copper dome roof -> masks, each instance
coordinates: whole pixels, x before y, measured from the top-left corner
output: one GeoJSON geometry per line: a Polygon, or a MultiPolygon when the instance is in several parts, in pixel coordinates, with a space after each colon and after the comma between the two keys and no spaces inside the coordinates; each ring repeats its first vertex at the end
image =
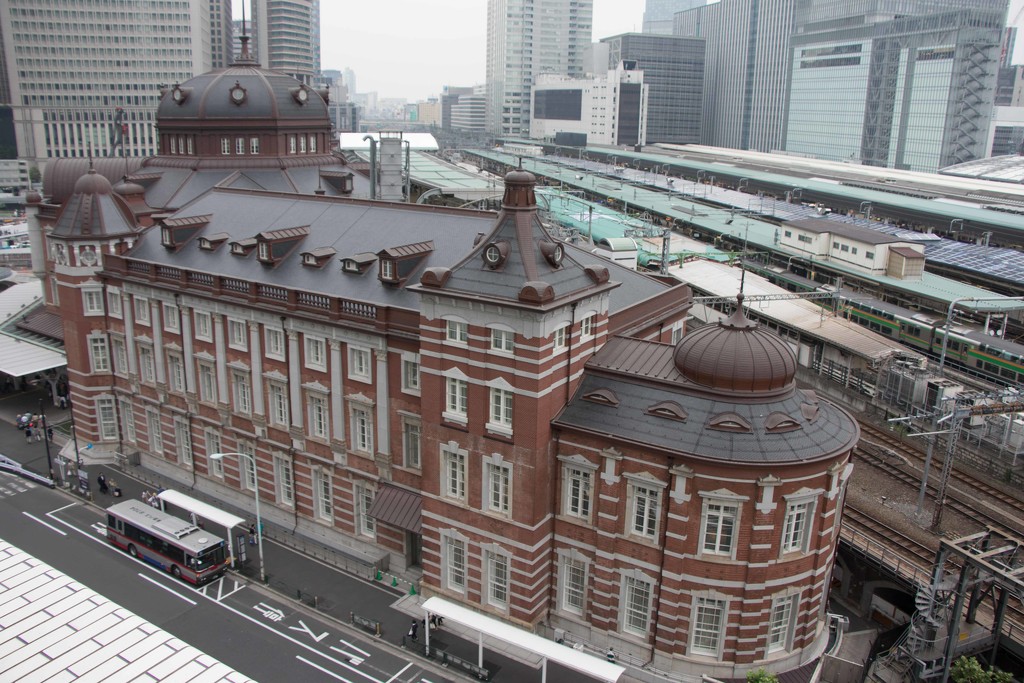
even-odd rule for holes
{"type": "Polygon", "coordinates": [[[783,339],[749,319],[743,313],[741,296],[736,310],[729,318],[686,335],[679,343],[674,354],[674,362],[679,371],[690,381],[717,392],[762,395],[778,393],[793,387],[796,370],[796,359],[793,352],[783,339]]]}

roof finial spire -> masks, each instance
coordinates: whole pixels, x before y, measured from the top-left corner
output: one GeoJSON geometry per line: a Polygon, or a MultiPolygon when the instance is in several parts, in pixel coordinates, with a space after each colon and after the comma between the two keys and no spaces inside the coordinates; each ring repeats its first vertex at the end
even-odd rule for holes
{"type": "Polygon", "coordinates": [[[241,48],[236,63],[245,63],[252,62],[253,60],[249,50],[249,45],[250,37],[246,31],[245,3],[243,0],[242,5],[241,34],[239,37],[241,48]]]}

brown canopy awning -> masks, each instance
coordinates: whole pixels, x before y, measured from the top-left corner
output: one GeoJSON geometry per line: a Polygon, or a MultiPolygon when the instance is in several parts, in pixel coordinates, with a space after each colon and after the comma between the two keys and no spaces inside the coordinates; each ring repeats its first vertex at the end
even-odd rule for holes
{"type": "Polygon", "coordinates": [[[369,516],[389,525],[415,533],[421,533],[421,521],[422,495],[387,484],[382,484],[379,488],[376,496],[368,512],[369,516]]]}

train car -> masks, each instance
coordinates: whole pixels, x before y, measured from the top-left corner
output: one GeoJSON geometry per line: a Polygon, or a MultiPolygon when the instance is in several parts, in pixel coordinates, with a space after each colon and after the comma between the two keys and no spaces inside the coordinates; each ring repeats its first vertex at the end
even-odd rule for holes
{"type": "MultiPolygon", "coordinates": [[[[1004,339],[985,333],[982,326],[956,322],[951,325],[946,352],[946,363],[966,373],[1000,385],[1012,386],[1024,384],[1024,345],[1008,339],[1004,339]]],[[[944,316],[912,311],[871,297],[852,295],[844,292],[842,296],[843,314],[850,319],[868,328],[937,359],[941,356],[946,321],[944,316]]]]}

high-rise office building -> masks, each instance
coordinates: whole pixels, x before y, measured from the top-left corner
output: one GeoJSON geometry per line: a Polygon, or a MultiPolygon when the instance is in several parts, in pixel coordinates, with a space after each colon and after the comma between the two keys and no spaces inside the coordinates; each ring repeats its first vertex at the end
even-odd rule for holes
{"type": "Polygon", "coordinates": [[[252,34],[255,40],[252,48],[260,64],[266,68],[286,73],[309,85],[320,72],[320,0],[252,0],[252,34]]]}
{"type": "Polygon", "coordinates": [[[780,149],[787,88],[789,42],[797,0],[723,0],[719,2],[676,14],[674,34],[706,38],[702,142],[710,145],[767,152],[780,149]]]}
{"type": "Polygon", "coordinates": [[[225,29],[230,26],[231,0],[150,0],[142,3],[118,4],[90,0],[76,3],[72,11],[62,0],[22,0],[0,3],[0,84],[1,103],[12,107],[19,156],[35,164],[54,157],[142,156],[155,154],[157,142],[153,116],[163,85],[168,86],[225,63],[225,29]]]}
{"type": "Polygon", "coordinates": [[[208,4],[210,21],[210,44],[211,64],[213,68],[224,68],[230,65],[234,60],[232,3],[224,0],[207,0],[208,4]]]}
{"type": "Polygon", "coordinates": [[[985,156],[1004,35],[1006,0],[857,0],[806,0],[806,7],[801,7],[791,40],[790,87],[785,127],[784,149],[818,158],[921,171],[935,171],[942,167],[985,156]]]}
{"type": "Polygon", "coordinates": [[[672,35],[675,13],[692,9],[707,4],[707,0],[646,0],[643,18],[643,25],[642,32],[649,34],[672,35]]]}
{"type": "Polygon", "coordinates": [[[646,140],[648,144],[660,142],[682,144],[693,144],[701,142],[702,108],[705,41],[701,39],[659,35],[630,33],[601,39],[609,48],[609,69],[624,61],[635,63],[644,75],[643,80],[649,89],[646,125],[646,140]]]}
{"type": "Polygon", "coordinates": [[[577,78],[584,75],[584,51],[591,41],[593,0],[488,0],[486,85],[488,93],[488,130],[497,135],[527,136],[529,132],[531,87],[540,73],[547,73],[577,78]]]}

